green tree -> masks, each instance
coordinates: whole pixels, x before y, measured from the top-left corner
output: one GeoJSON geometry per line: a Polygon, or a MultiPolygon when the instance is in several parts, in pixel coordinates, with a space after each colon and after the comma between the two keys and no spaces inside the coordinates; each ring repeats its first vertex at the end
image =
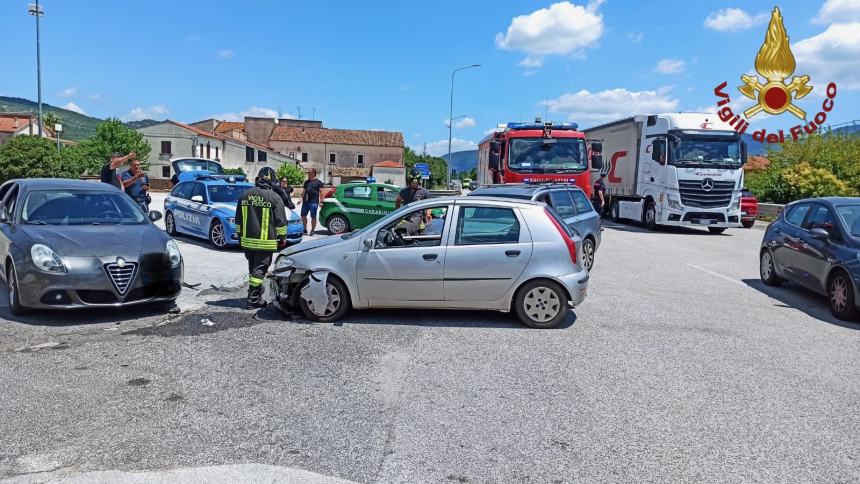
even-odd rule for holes
{"type": "Polygon", "coordinates": [[[300,168],[291,163],[284,163],[278,168],[277,175],[279,179],[286,177],[291,186],[301,186],[304,182],[306,178],[305,172],[300,168]]]}
{"type": "Polygon", "coordinates": [[[243,168],[242,167],[239,167],[235,168],[224,168],[223,170],[224,174],[229,175],[240,175],[245,176],[246,174],[243,168]]]}
{"type": "Polygon", "coordinates": [[[9,139],[7,143],[0,145],[0,181],[4,182],[10,179],[43,177],[52,178],[78,178],[81,173],[76,166],[64,160],[61,154],[57,152],[55,144],[49,139],[33,136],[17,136],[9,139]]]}
{"type": "Polygon", "coordinates": [[[124,155],[132,151],[136,152],[144,170],[148,168],[148,158],[151,147],[142,134],[124,125],[119,119],[110,118],[98,124],[95,136],[82,141],[77,145],[62,151],[63,155],[71,163],[80,167],[81,171],[92,175],[97,174],[103,165],[108,161],[111,154],[117,152],[124,155]]]}
{"type": "Polygon", "coordinates": [[[430,169],[430,179],[428,184],[428,188],[444,188],[446,181],[446,163],[443,158],[426,155],[419,155],[414,150],[409,147],[404,147],[404,164],[408,173],[417,163],[424,163],[428,165],[430,169]]]}
{"type": "Polygon", "coordinates": [[[54,130],[55,125],[61,122],[60,118],[52,112],[48,112],[43,115],[43,122],[46,127],[52,131],[54,130]]]}

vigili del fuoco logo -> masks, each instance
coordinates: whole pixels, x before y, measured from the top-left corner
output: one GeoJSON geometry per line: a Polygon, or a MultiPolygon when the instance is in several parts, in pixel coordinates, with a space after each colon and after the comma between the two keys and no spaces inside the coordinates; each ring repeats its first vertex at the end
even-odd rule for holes
{"type": "MultiPolygon", "coordinates": [[[[808,75],[793,76],[796,68],[796,63],[783,22],[779,7],[774,7],[764,41],[755,59],[755,69],[758,75],[742,75],[740,79],[744,84],[737,88],[746,97],[758,103],[739,114],[735,114],[729,105],[731,98],[725,91],[728,83],[724,81],[714,89],[715,95],[720,99],[717,103],[718,117],[732,126],[740,133],[744,133],[749,126],[749,119],[763,112],[772,115],[779,115],[788,112],[804,122],[789,128],[789,136],[796,141],[803,132],[811,134],[826,122],[828,112],[832,111],[837,90],[835,83],[831,82],[826,86],[825,97],[820,110],[811,120],[807,118],[807,113],[793,102],[807,96],[813,89],[808,75]],[[759,75],[765,79],[764,83],[760,80],[759,75]],[[785,81],[791,76],[790,82],[785,81]]],[[[783,143],[786,137],[782,128],[775,132],[768,133],[766,129],[753,131],[753,139],[760,142],[773,143],[783,143]]]]}

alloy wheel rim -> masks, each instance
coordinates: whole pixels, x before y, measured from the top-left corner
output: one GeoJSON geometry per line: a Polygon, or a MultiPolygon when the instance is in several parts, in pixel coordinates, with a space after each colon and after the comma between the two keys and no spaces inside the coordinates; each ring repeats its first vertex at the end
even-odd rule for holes
{"type": "Polygon", "coordinates": [[[771,274],[771,257],[767,252],[762,255],[760,267],[761,275],[763,279],[769,279],[771,274]]]}
{"type": "Polygon", "coordinates": [[[174,222],[172,214],[168,214],[166,218],[166,224],[168,232],[172,232],[174,229],[174,222]]]}
{"type": "Polygon", "coordinates": [[[593,264],[594,258],[594,249],[593,245],[590,241],[586,241],[583,246],[583,262],[586,269],[590,270],[593,264]]]}
{"type": "Polygon", "coordinates": [[[336,217],[331,219],[329,223],[329,228],[331,232],[335,234],[339,234],[343,232],[346,228],[344,220],[339,217],[336,217]]]}
{"type": "Polygon", "coordinates": [[[212,239],[215,244],[221,248],[224,244],[224,233],[223,224],[218,223],[213,226],[212,231],[212,239]]]}
{"type": "Polygon", "coordinates": [[[15,290],[14,277],[15,279],[14,269],[10,271],[9,276],[8,286],[9,292],[9,306],[11,307],[15,299],[15,290]]]}
{"type": "Polygon", "coordinates": [[[835,277],[831,285],[831,295],[830,297],[832,306],[836,311],[840,312],[844,310],[847,304],[847,285],[845,280],[841,276],[835,277]]]}
{"type": "Polygon", "coordinates": [[[646,209],[646,222],[649,223],[653,222],[655,219],[655,212],[653,208],[653,207],[646,209]]]}
{"type": "Polygon", "coordinates": [[[317,311],[311,301],[307,301],[308,308],[316,315],[322,317],[328,316],[334,313],[340,306],[341,298],[339,293],[335,287],[331,284],[327,284],[327,289],[328,301],[326,306],[322,312],[317,311]]]}
{"type": "Polygon", "coordinates": [[[551,289],[546,287],[540,286],[529,291],[525,296],[523,304],[526,314],[532,319],[539,322],[546,322],[556,317],[560,310],[560,301],[557,294],[551,289]]]}

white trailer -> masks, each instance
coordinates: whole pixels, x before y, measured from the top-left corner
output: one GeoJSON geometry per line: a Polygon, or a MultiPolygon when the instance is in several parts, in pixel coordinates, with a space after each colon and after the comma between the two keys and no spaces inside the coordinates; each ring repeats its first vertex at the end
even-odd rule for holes
{"type": "Polygon", "coordinates": [[[728,227],[741,227],[740,194],[743,187],[743,164],[746,160],[746,146],[732,126],[723,122],[714,114],[690,113],[666,114],[636,116],[584,130],[588,140],[603,142],[604,165],[599,173],[607,175],[604,179],[610,214],[614,220],[627,219],[640,221],[652,230],[658,225],[707,227],[712,233],[721,233],[728,227]]]}

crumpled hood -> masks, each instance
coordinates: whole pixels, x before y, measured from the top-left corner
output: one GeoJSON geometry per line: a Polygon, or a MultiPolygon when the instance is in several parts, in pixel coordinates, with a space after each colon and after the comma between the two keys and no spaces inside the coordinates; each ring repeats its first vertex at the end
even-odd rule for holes
{"type": "Polygon", "coordinates": [[[355,242],[355,239],[348,240],[344,240],[339,236],[331,236],[323,238],[305,241],[291,247],[284,249],[280,254],[288,255],[292,255],[310,250],[328,246],[339,243],[350,244],[355,242]]]}
{"type": "Polygon", "coordinates": [[[161,230],[149,223],[135,225],[90,225],[72,226],[38,225],[22,225],[21,229],[33,242],[46,245],[55,251],[59,256],[78,257],[96,256],[131,255],[164,251],[167,237],[161,230]]]}

